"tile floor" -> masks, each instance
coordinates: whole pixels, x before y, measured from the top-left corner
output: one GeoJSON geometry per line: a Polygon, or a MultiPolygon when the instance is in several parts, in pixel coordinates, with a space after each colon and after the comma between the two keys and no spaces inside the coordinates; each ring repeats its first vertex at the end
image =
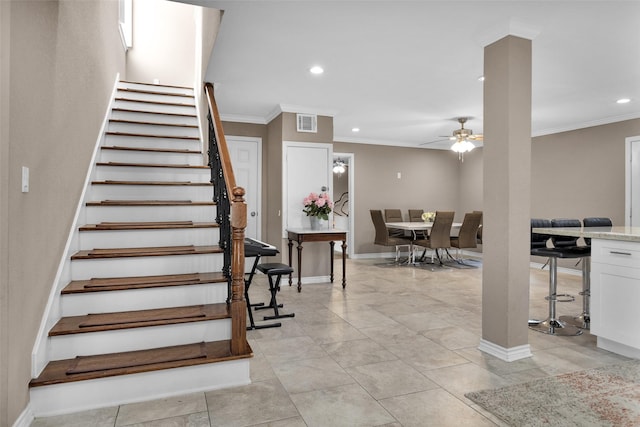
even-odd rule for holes
{"type": "MultiPolygon", "coordinates": [[[[556,337],[529,331],[529,341],[534,357],[507,363],[477,350],[481,334],[481,269],[436,269],[378,266],[385,260],[348,260],[347,287],[344,291],[338,283],[303,285],[302,294],[285,285],[278,296],[286,312],[295,312],[295,318],[282,319],[282,327],[247,332],[255,355],[251,362],[252,384],[231,389],[207,392],[56,417],[36,419],[31,427],[137,426],[265,426],[282,427],[315,426],[490,426],[503,424],[464,397],[466,392],[523,382],[543,377],[615,363],[626,359],[595,347],[595,337],[587,333],[577,337],[556,337]]],[[[531,269],[530,318],[545,318],[547,311],[548,270],[531,269]]],[[[579,276],[559,274],[559,291],[577,295],[581,285],[579,276]]],[[[255,278],[251,290],[252,301],[267,301],[266,282],[263,276],[255,278]]],[[[578,314],[581,308],[579,296],[576,302],[558,304],[558,314],[578,314]]]]}

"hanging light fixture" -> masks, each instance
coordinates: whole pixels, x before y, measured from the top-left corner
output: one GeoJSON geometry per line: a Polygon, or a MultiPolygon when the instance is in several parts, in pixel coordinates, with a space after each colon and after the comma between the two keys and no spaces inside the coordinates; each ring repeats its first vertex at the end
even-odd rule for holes
{"type": "Polygon", "coordinates": [[[463,157],[464,153],[472,151],[476,146],[469,140],[472,139],[482,139],[482,135],[473,135],[473,130],[464,128],[464,125],[469,118],[463,117],[457,119],[460,124],[461,124],[461,128],[454,131],[451,139],[455,141],[451,147],[451,150],[457,153],[460,161],[463,161],[463,157]]]}
{"type": "Polygon", "coordinates": [[[475,147],[473,143],[466,139],[460,139],[462,140],[458,140],[451,146],[451,150],[457,153],[460,161],[463,161],[463,157],[464,153],[472,151],[475,147]]]}
{"type": "Polygon", "coordinates": [[[340,159],[338,159],[333,161],[333,173],[336,174],[341,174],[345,172],[346,170],[346,165],[344,161],[340,159]]]}

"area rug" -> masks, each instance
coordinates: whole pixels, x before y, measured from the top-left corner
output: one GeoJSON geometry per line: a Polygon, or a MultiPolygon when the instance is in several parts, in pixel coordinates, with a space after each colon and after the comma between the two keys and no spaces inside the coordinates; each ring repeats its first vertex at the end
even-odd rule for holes
{"type": "Polygon", "coordinates": [[[629,427],[640,426],[640,361],[634,360],[617,365],[604,367],[546,378],[522,384],[495,389],[468,393],[464,395],[509,425],[521,427],[548,426],[574,426],[578,427],[601,426],[629,427]]]}

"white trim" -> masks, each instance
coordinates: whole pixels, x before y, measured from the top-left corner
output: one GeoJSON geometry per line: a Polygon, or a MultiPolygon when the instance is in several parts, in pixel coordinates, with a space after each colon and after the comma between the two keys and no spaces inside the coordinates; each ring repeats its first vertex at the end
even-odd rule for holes
{"type": "Polygon", "coordinates": [[[632,214],[631,210],[632,192],[632,188],[633,184],[632,179],[632,173],[631,162],[632,158],[631,147],[632,142],[636,141],[640,141],[640,136],[634,136],[625,138],[625,226],[629,226],[631,224],[632,214]]]}
{"type": "Polygon", "coordinates": [[[486,340],[481,339],[478,349],[481,351],[494,356],[504,361],[511,362],[526,358],[533,356],[530,349],[530,345],[528,344],[518,346],[509,348],[505,348],[486,340]]]}
{"type": "Polygon", "coordinates": [[[330,280],[330,276],[326,275],[328,276],[322,276],[302,277],[301,280],[301,284],[322,284],[331,283],[330,280]]]}
{"type": "Polygon", "coordinates": [[[94,172],[99,149],[103,142],[118,86],[119,80],[119,74],[117,72],[111,96],[94,148],[90,163],[84,182],[82,192],[79,198],[64,250],[52,285],[48,299],[40,324],[31,356],[31,374],[33,378],[37,377],[44,368],[48,362],[47,344],[48,340],[48,331],[59,317],[59,292],[61,287],[65,285],[64,276],[70,274],[70,256],[78,242],[78,223],[80,216],[84,211],[86,194],[94,172]]]}
{"type": "Polygon", "coordinates": [[[12,427],[29,427],[34,420],[35,416],[30,401],[25,408],[19,416],[14,423],[12,427]]]}
{"type": "Polygon", "coordinates": [[[334,136],[334,142],[340,142],[360,144],[379,145],[397,147],[415,148],[422,149],[432,149],[448,151],[450,148],[428,146],[424,145],[419,145],[420,143],[404,141],[390,140],[369,139],[357,137],[345,136],[334,136]]]}
{"type": "Polygon", "coordinates": [[[597,347],[620,355],[631,358],[640,359],[640,349],[636,348],[623,344],[601,337],[597,337],[597,347]]]}
{"type": "Polygon", "coordinates": [[[510,35],[530,40],[535,39],[540,34],[541,30],[540,28],[536,26],[511,17],[507,20],[498,24],[489,27],[476,36],[475,38],[482,47],[485,47],[505,37],[510,35]]]}
{"type": "Polygon", "coordinates": [[[640,112],[635,112],[624,115],[614,116],[583,122],[576,123],[554,128],[544,129],[532,132],[532,137],[554,134],[570,131],[579,130],[587,128],[625,121],[640,118],[640,112]]]}
{"type": "Polygon", "coordinates": [[[233,122],[242,123],[259,124],[264,125],[268,124],[271,120],[267,121],[264,117],[258,116],[241,115],[233,114],[220,114],[221,121],[233,122]]]}

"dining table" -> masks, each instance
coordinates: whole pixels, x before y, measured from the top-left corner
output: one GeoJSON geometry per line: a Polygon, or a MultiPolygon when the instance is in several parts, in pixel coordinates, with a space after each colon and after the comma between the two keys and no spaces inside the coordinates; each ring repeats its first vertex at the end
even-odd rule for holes
{"type": "MultiPolygon", "coordinates": [[[[414,247],[414,242],[417,238],[417,232],[421,231],[425,232],[429,232],[433,226],[434,223],[429,221],[407,221],[403,222],[386,222],[385,225],[388,229],[398,229],[412,232],[413,239],[409,242],[409,257],[406,264],[415,264],[414,247]]],[[[454,230],[459,230],[463,223],[453,222],[451,229],[454,230]]]]}

